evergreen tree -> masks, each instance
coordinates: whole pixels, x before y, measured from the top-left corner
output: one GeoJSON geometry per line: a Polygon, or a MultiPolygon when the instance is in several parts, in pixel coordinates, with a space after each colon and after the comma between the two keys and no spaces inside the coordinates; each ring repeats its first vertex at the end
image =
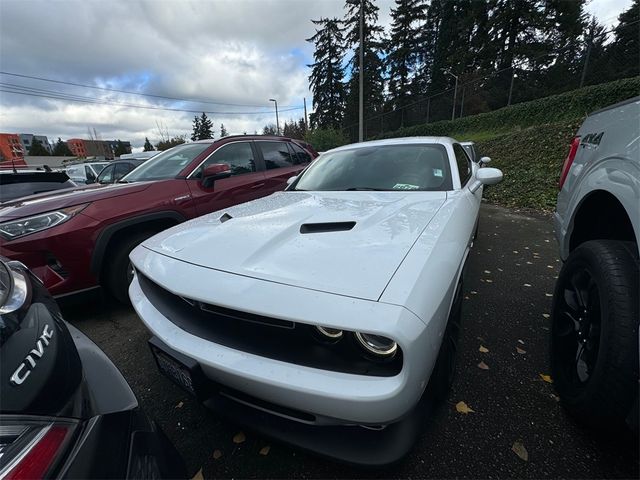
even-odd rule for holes
{"type": "Polygon", "coordinates": [[[28,152],[29,156],[49,156],[50,154],[47,149],[43,146],[41,142],[35,138],[33,138],[32,144],[30,147],[28,152]]]}
{"type": "MultiPolygon", "coordinates": [[[[364,68],[364,118],[366,119],[382,111],[383,107],[383,65],[381,57],[382,53],[382,37],[383,30],[381,26],[377,24],[379,8],[370,0],[362,0],[364,5],[363,40],[364,68]]],[[[346,46],[353,48],[354,53],[349,65],[350,69],[345,108],[344,125],[350,127],[358,125],[359,99],[359,58],[360,44],[359,40],[360,24],[360,4],[346,3],[347,13],[344,21],[346,46]]],[[[356,139],[357,128],[353,127],[349,131],[352,139],[356,139]]]]}
{"type": "Polygon", "coordinates": [[[404,113],[403,109],[410,101],[412,80],[417,71],[419,55],[418,44],[420,29],[426,17],[426,9],[423,0],[396,0],[395,7],[391,9],[391,33],[386,43],[386,63],[388,74],[388,88],[390,99],[389,106],[393,109],[399,109],[398,115],[401,120],[391,127],[393,128],[404,125],[404,113]]]}
{"type": "Polygon", "coordinates": [[[635,76],[640,75],[640,27],[638,23],[640,19],[640,0],[634,0],[630,7],[618,16],[619,22],[615,29],[615,39],[608,50],[610,57],[610,65],[609,70],[615,73],[615,78],[635,76]]]}
{"type": "Polygon", "coordinates": [[[311,20],[314,24],[320,26],[316,31],[315,35],[306,40],[315,44],[314,63],[308,66],[313,70],[309,78],[311,89],[313,93],[313,106],[315,111],[311,115],[311,124],[316,127],[325,128],[331,127],[336,128],[341,124],[344,113],[345,89],[343,82],[344,72],[342,65],[342,59],[344,52],[344,42],[341,27],[341,22],[336,18],[329,19],[323,17],[319,20],[311,20]]]}
{"type": "Polygon", "coordinates": [[[181,144],[184,144],[186,141],[186,135],[182,136],[175,136],[169,139],[159,141],[156,145],[156,149],[159,151],[163,151],[181,144]]]}
{"type": "Polygon", "coordinates": [[[198,116],[194,116],[193,122],[192,125],[192,129],[193,129],[191,137],[190,137],[192,141],[195,141],[200,139],[201,128],[200,124],[200,120],[198,116]]]}
{"type": "MultiPolygon", "coordinates": [[[[269,124],[264,126],[263,130],[262,135],[277,135],[277,128],[275,124],[269,124]]],[[[246,135],[246,132],[243,133],[246,135]]]]}
{"type": "Polygon", "coordinates": [[[71,156],[73,155],[67,144],[60,139],[62,138],[58,138],[53,150],[53,155],[56,156],[71,156]]]}
{"type": "Polygon", "coordinates": [[[154,150],[153,146],[147,137],[145,137],[145,141],[143,149],[143,151],[152,151],[154,150]]]}
{"type": "Polygon", "coordinates": [[[199,120],[199,133],[198,140],[209,139],[213,139],[213,124],[211,120],[207,116],[204,112],[203,112],[199,120]]]}
{"type": "Polygon", "coordinates": [[[283,131],[283,136],[296,139],[304,139],[306,131],[304,120],[302,118],[297,121],[293,120],[289,121],[285,121],[283,131]]]}
{"type": "Polygon", "coordinates": [[[225,137],[229,135],[224,125],[225,124],[221,124],[220,133],[220,138],[225,137]]]}
{"type": "Polygon", "coordinates": [[[120,139],[118,139],[117,142],[116,147],[113,153],[115,157],[120,157],[121,155],[129,153],[128,149],[120,139]]]}

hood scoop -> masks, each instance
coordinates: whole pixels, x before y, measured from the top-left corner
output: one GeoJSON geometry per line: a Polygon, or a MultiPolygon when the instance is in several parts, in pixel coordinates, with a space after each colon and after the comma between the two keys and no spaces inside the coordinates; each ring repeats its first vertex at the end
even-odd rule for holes
{"type": "Polygon", "coordinates": [[[232,219],[233,218],[230,214],[226,213],[224,213],[219,219],[220,223],[224,223],[227,221],[232,219]]]}
{"type": "Polygon", "coordinates": [[[310,223],[302,224],[300,228],[300,234],[321,233],[333,232],[348,231],[353,229],[356,224],[355,220],[348,222],[336,222],[314,223],[310,223]]]}

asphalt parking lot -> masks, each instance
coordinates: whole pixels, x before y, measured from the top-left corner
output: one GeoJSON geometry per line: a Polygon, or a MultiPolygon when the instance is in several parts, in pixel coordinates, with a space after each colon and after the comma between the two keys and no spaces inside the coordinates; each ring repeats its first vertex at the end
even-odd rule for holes
{"type": "Polygon", "coordinates": [[[639,478],[638,443],[630,436],[611,437],[588,431],[573,423],[560,407],[551,384],[542,378],[548,374],[548,343],[551,296],[560,264],[550,219],[546,216],[514,211],[490,205],[482,205],[479,236],[471,253],[469,273],[465,286],[463,325],[457,376],[447,401],[435,413],[412,452],[402,462],[387,469],[365,470],[342,465],[263,438],[215,416],[158,373],[146,343],[149,335],[132,310],[100,298],[83,305],[62,306],[66,318],[96,342],[121,370],[137,395],[142,406],[162,427],[186,460],[190,476],[201,470],[205,478],[255,478],[424,477],[521,478],[639,478]],[[457,412],[456,404],[462,400],[474,412],[465,414],[457,412]]]}

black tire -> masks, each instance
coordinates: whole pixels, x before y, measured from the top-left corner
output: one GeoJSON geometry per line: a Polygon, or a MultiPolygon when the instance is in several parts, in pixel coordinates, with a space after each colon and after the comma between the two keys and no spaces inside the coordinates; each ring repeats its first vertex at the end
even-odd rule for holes
{"type": "Polygon", "coordinates": [[[120,302],[124,304],[129,304],[130,300],[128,294],[128,290],[131,280],[131,276],[129,272],[131,265],[129,259],[129,255],[133,249],[142,242],[156,233],[152,231],[134,232],[120,240],[111,248],[107,252],[107,256],[104,261],[107,265],[104,280],[108,289],[115,298],[120,302]]]}
{"type": "Polygon", "coordinates": [[[462,274],[457,288],[445,331],[436,362],[429,383],[428,389],[433,399],[437,402],[445,400],[454,381],[457,362],[457,357],[458,345],[461,327],[462,309],[462,274]]]}
{"type": "Polygon", "coordinates": [[[639,350],[638,345],[639,299],[639,271],[637,247],[634,243],[605,240],[597,240],[583,243],[571,253],[561,271],[555,288],[552,311],[551,346],[551,372],[555,388],[565,409],[580,422],[599,429],[617,430],[622,427],[637,395],[639,350]]]}

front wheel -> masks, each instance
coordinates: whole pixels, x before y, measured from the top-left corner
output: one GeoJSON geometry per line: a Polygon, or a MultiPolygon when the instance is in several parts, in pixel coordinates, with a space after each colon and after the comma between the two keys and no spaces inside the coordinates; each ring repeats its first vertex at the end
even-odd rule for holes
{"type": "Polygon", "coordinates": [[[106,285],[115,298],[122,303],[126,304],[130,303],[128,292],[129,286],[133,278],[133,267],[129,259],[129,255],[134,248],[156,232],[145,231],[131,234],[117,243],[109,252],[110,258],[106,258],[104,262],[108,264],[105,277],[106,285]]]}
{"type": "Polygon", "coordinates": [[[462,307],[462,293],[463,287],[461,274],[461,278],[458,283],[452,304],[451,311],[449,316],[436,362],[429,384],[430,392],[436,402],[443,401],[447,396],[454,381],[457,362],[457,357],[458,345],[461,327],[462,307]]]}
{"type": "Polygon", "coordinates": [[[555,289],[552,311],[551,346],[551,369],[554,385],[566,410],[581,422],[597,428],[614,429],[623,425],[637,395],[638,375],[639,276],[637,247],[633,243],[607,240],[587,241],[572,252],[561,270],[555,289]]]}

